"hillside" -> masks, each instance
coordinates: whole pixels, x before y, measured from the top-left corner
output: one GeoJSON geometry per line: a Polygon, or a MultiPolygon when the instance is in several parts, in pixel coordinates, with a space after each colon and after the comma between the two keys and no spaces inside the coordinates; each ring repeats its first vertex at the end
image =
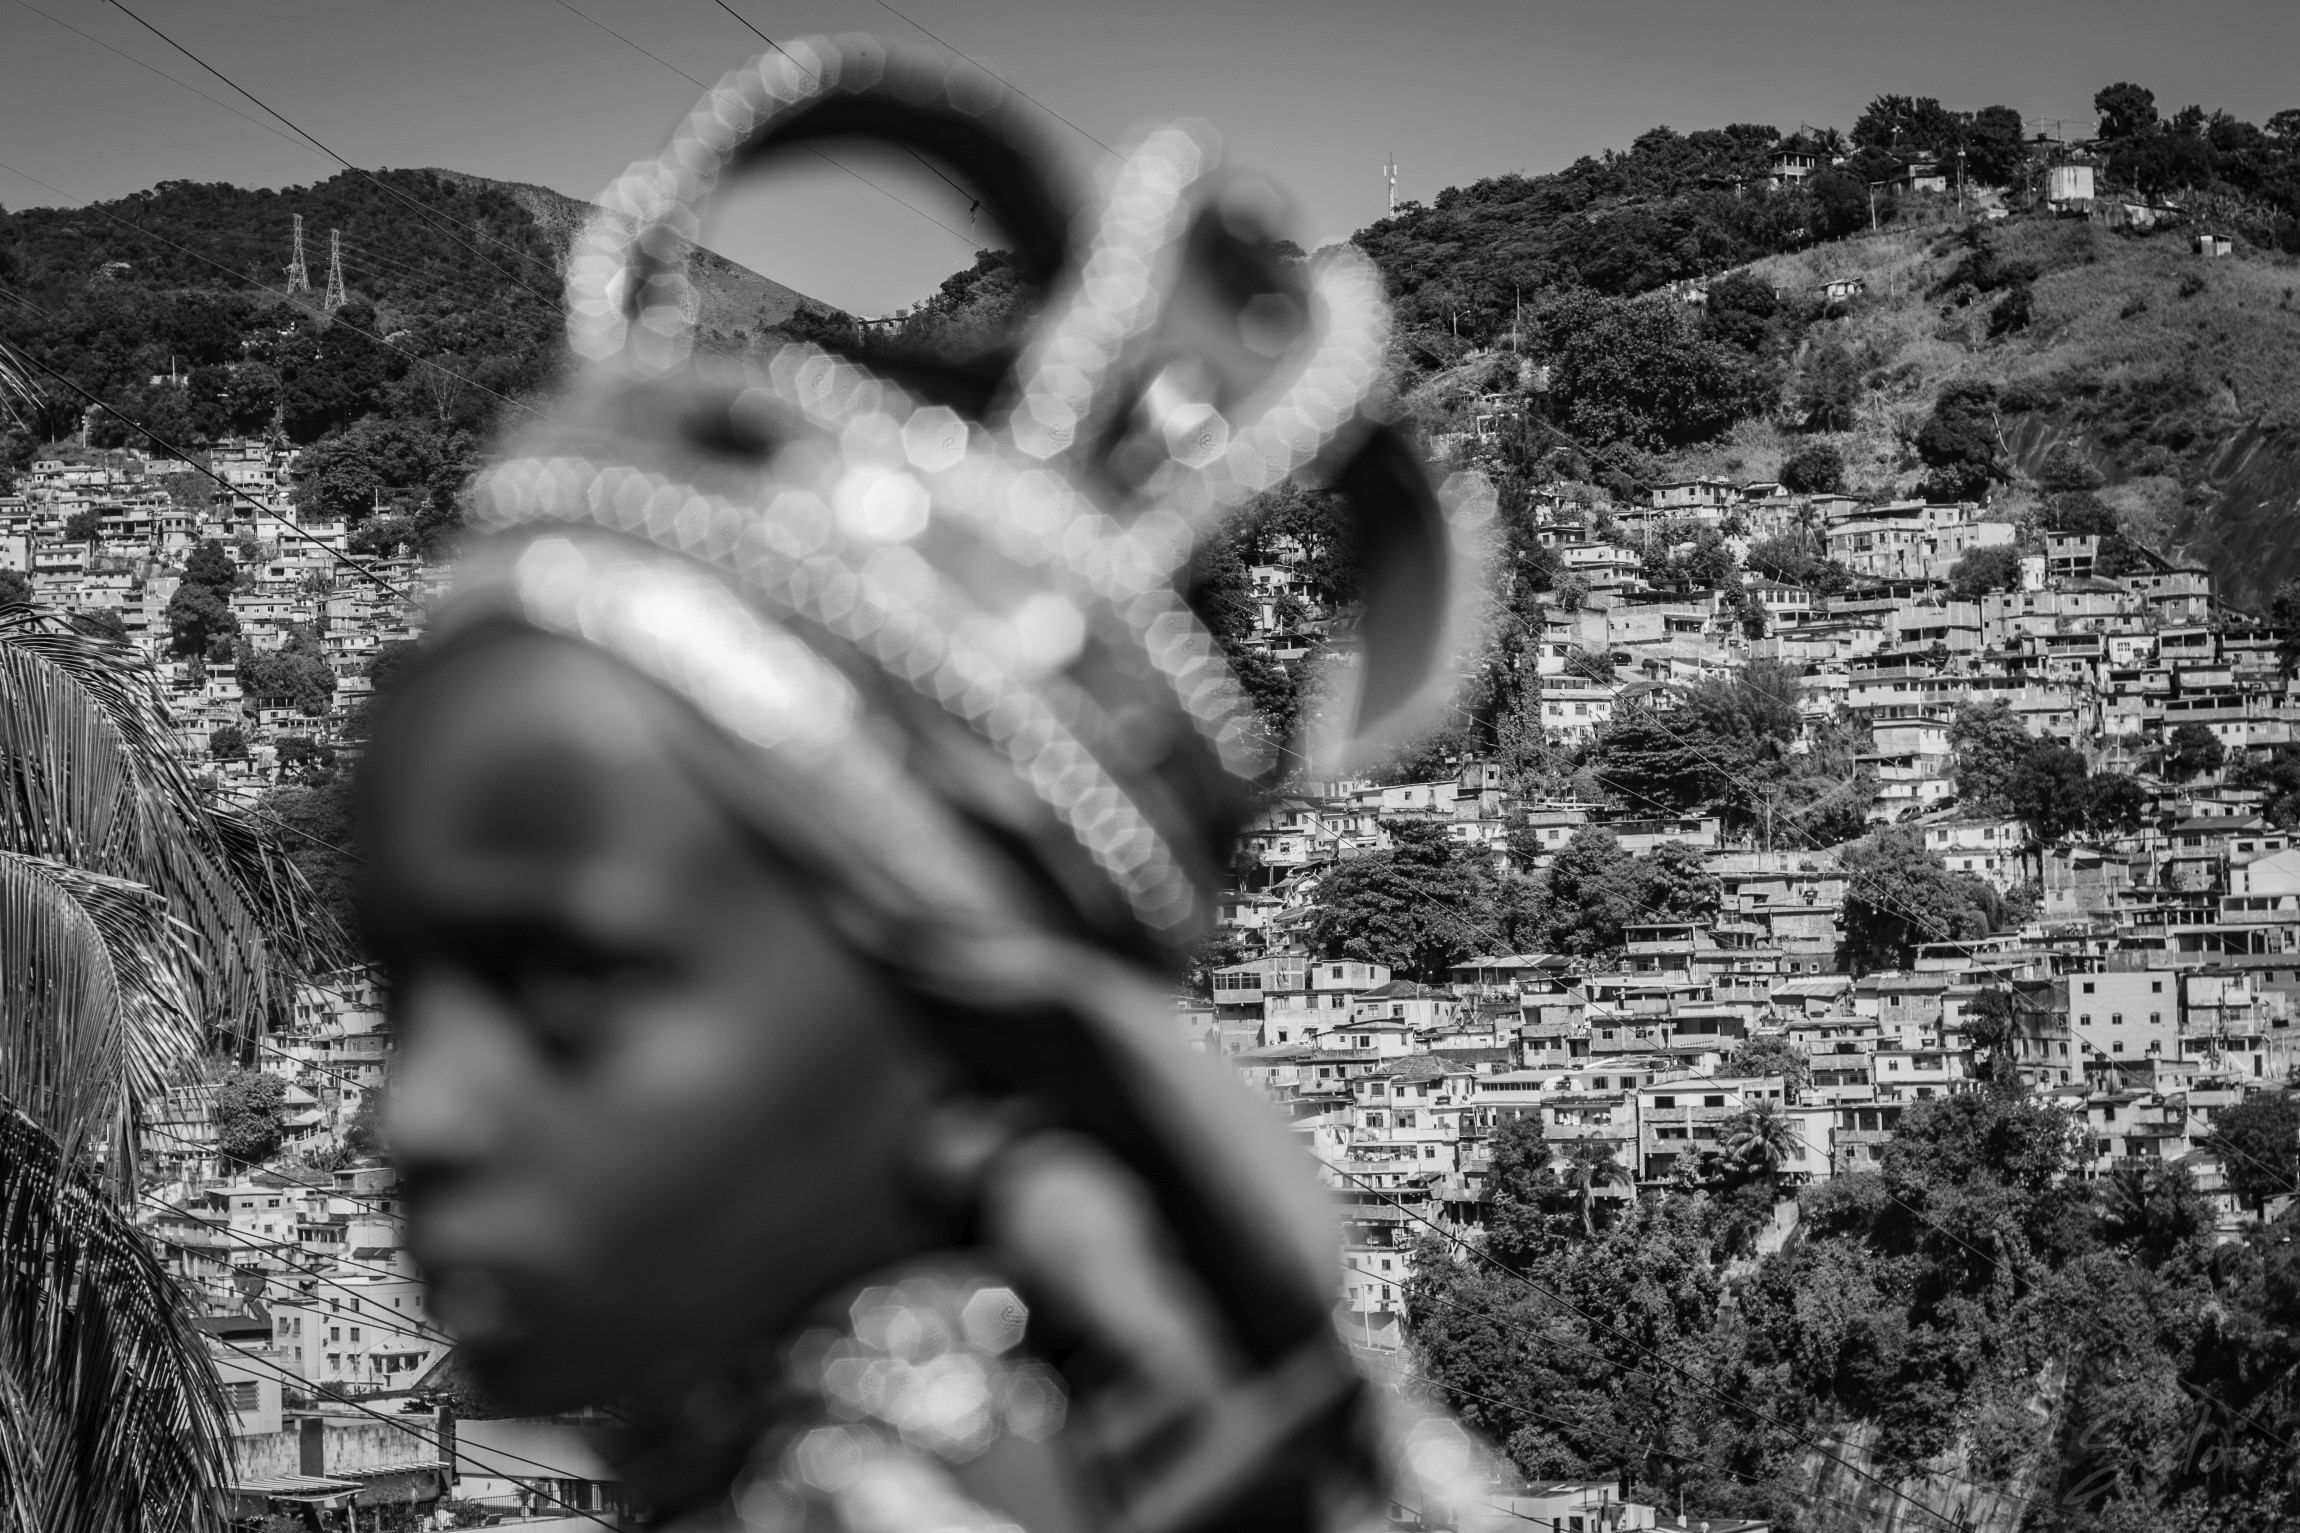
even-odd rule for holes
{"type": "Polygon", "coordinates": [[[1666,471],[1773,478],[1788,454],[1818,440],[1842,451],[1853,487],[1883,494],[1917,494],[1925,475],[1914,441],[1944,387],[1979,381],[1997,390],[2008,479],[1993,492],[2016,509],[2033,499],[2031,482],[2054,444],[2072,442],[2107,481],[2102,497],[2124,515],[2131,536],[2212,568],[2234,601],[2259,603],[2280,580],[2300,575],[2300,310],[2293,305],[2300,260],[2247,247],[2219,260],[2197,257],[2184,230],[2133,237],[2078,220],[2019,217],[1980,235],[1977,247],[1941,228],[1859,236],[1756,262],[1747,271],[1787,295],[1815,295],[1825,282],[1855,277],[1867,288],[1806,329],[1774,416],[1743,421],[1719,441],[1668,456],[1666,471]],[[1859,393],[1850,430],[1809,432],[1784,424],[1807,374],[1837,347],[1859,362],[1859,393]],[[2001,264],[2034,264],[2032,316],[2023,330],[1991,338],[1992,298],[1954,279],[1978,247],[2001,264]]]}
{"type": "Polygon", "coordinates": [[[1483,397],[1522,386],[1520,363],[1542,364],[1557,377],[1528,401],[1539,421],[1535,477],[1592,478],[1625,495],[1657,481],[1702,476],[1771,480],[1794,453],[1825,445],[1843,456],[1848,490],[1881,498],[1924,494],[1930,471],[1917,440],[1944,390],[1975,383],[1993,392],[2000,456],[1987,493],[2016,515],[2037,503],[2035,478],[2052,448],[2067,442],[2106,480],[2101,493],[2137,541],[2211,568],[2232,601],[2257,606],[2300,566],[2300,257],[2240,240],[2226,257],[2199,257],[2185,225],[2139,234],[2048,213],[2017,213],[1997,223],[1960,223],[1944,200],[1909,201],[1896,227],[1807,243],[1712,272],[1708,308],[1651,294],[1609,297],[1582,287],[1528,294],[1524,328],[1473,347],[1409,328],[1395,361],[1402,396],[1430,434],[1468,429],[1483,397]],[[1650,380],[1667,368],[1691,372],[1673,395],[1650,380]],[[1827,285],[1850,281],[1861,290],[1832,300],[1827,285]],[[1635,377],[1607,381],[1612,366],[1635,377]]]}
{"type": "Polygon", "coordinates": [[[1854,492],[1891,497],[1947,486],[1917,441],[1944,390],[1984,390],[1997,451],[1953,486],[2024,510],[2047,452],[2067,442],[2107,480],[2103,494],[2139,541],[2212,567],[2233,600],[2256,604],[2300,566],[2300,203],[2300,109],[2254,124],[2194,106],[2161,117],[2148,90],[2125,82],[2099,92],[2100,139],[2081,144],[2024,140],[2017,110],[1950,111],[1931,98],[1879,96],[1847,131],[1743,125],[1684,133],[1664,127],[1550,173],[1497,175],[1407,206],[1351,237],[1382,268],[1400,322],[1393,366],[1401,399],[1433,439],[1469,431],[1511,394],[1527,394],[1528,436],[1503,454],[1507,475],[1532,482],[1580,479],[1619,497],[1694,473],[1769,479],[1802,448],[1836,448],[1854,492]],[[2096,177],[2099,213],[2123,225],[2126,203],[2156,210],[2155,233],[2054,216],[2042,201],[2049,167],[2070,162],[2096,177]],[[2191,252],[2196,228],[2233,237],[2234,254],[2208,261],[2191,252]],[[1956,163],[1968,171],[1963,197],[1928,175],[1956,163]],[[1823,289],[1833,279],[1860,279],[1865,290],[1839,302],[1823,289]],[[1692,286],[1707,291],[1705,304],[1661,301],[1692,286]]]}
{"type": "MultiPolygon", "coordinates": [[[[439,171],[348,172],[311,186],[271,190],[174,181],[111,203],[0,214],[0,340],[116,410],[87,415],[76,389],[53,384],[0,435],[0,473],[22,470],[40,445],[86,430],[95,447],[139,440],[130,419],[189,449],[230,436],[276,433],[309,447],[296,495],[304,510],[353,520],[356,548],[437,547],[459,521],[458,500],[502,413],[548,392],[564,367],[561,285],[567,252],[588,206],[549,190],[439,171]],[[346,302],[330,316],[323,308],[333,236],[339,236],[346,302]],[[286,271],[300,214],[308,289],[289,292],[286,271]]],[[[707,251],[692,250],[689,267],[703,296],[704,345],[736,350],[801,312],[804,296],[707,251]]]]}
{"type": "MultiPolygon", "coordinates": [[[[702,295],[701,329],[728,338],[738,331],[750,332],[784,323],[804,304],[820,309],[828,306],[707,249],[690,246],[688,271],[702,295]]],[[[538,185],[496,181],[450,170],[435,169],[425,172],[460,185],[500,191],[521,205],[556,249],[563,253],[597,208],[591,203],[538,185]]]]}

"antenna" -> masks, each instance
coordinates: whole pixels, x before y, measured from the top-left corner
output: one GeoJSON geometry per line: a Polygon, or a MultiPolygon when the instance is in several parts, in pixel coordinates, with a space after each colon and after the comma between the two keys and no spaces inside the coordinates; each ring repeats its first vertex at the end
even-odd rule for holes
{"type": "Polygon", "coordinates": [[[291,262],[286,269],[286,290],[289,294],[309,291],[310,286],[305,255],[302,214],[293,214],[293,241],[291,262]]]}
{"type": "Polygon", "coordinates": [[[340,230],[330,228],[330,259],[327,286],[322,305],[323,312],[331,314],[345,304],[346,298],[341,265],[340,230]]]}
{"type": "Polygon", "coordinates": [[[1397,165],[1393,150],[1383,166],[1387,187],[1387,213],[1394,216],[1397,204],[1397,165]]]}

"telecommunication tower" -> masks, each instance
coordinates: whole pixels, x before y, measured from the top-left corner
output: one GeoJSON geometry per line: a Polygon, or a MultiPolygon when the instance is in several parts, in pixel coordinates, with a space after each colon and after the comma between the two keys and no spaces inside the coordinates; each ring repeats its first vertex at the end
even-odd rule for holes
{"type": "Polygon", "coordinates": [[[1393,152],[1383,167],[1387,188],[1387,213],[1393,216],[1396,209],[1397,165],[1393,152]]]}
{"type": "Polygon", "coordinates": [[[293,242],[291,262],[286,269],[286,291],[291,294],[308,291],[310,286],[305,255],[302,215],[296,213],[293,217],[293,242]]]}
{"type": "Polygon", "coordinates": [[[330,229],[330,259],[327,285],[322,304],[323,312],[332,313],[343,306],[347,300],[344,285],[341,262],[340,229],[330,229]]]}

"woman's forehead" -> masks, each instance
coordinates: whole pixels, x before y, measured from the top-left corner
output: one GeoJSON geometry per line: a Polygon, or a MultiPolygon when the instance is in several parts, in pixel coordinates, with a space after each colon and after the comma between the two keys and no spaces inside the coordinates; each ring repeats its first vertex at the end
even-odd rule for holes
{"type": "Polygon", "coordinates": [[[539,636],[520,636],[486,644],[444,660],[421,678],[393,712],[388,738],[379,742],[378,831],[386,880],[431,885],[435,875],[468,876],[475,863],[561,866],[604,857],[671,856],[688,843],[710,812],[688,775],[675,768],[673,732],[700,726],[628,670],[576,643],[539,636]]]}

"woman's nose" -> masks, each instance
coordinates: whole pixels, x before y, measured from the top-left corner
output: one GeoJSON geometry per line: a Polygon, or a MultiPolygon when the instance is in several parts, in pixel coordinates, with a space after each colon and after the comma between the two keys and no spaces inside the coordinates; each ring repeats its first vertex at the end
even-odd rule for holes
{"type": "Polygon", "coordinates": [[[493,1158],[517,1118],[522,1076],[526,1069],[519,1027],[483,984],[470,977],[445,971],[404,976],[396,991],[401,1050],[383,1114],[383,1136],[387,1149],[411,1184],[452,1176],[493,1158]]]}

